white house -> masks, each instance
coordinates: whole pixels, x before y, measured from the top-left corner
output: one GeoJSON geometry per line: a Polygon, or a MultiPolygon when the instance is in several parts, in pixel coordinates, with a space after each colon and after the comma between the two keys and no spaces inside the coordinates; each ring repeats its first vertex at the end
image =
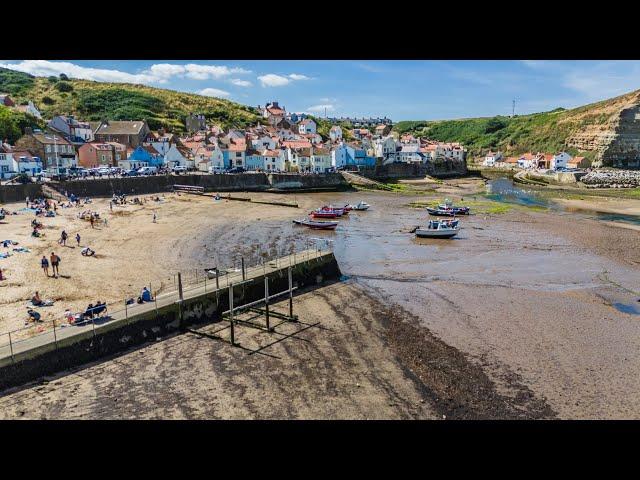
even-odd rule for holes
{"type": "Polygon", "coordinates": [[[332,164],[332,158],[331,154],[327,149],[314,147],[311,151],[311,157],[310,170],[317,173],[324,173],[331,168],[332,164]]]}
{"type": "Polygon", "coordinates": [[[266,149],[261,153],[264,158],[264,171],[269,172],[285,171],[285,165],[286,151],[278,149],[266,149]]]}
{"type": "Polygon", "coordinates": [[[288,147],[287,150],[287,160],[290,164],[291,167],[295,170],[303,172],[310,171],[311,165],[311,148],[292,148],[288,147]]]}
{"type": "Polygon", "coordinates": [[[341,141],[343,137],[343,133],[341,127],[339,126],[332,126],[329,132],[329,135],[332,142],[337,142],[341,141]]]}
{"type": "Polygon", "coordinates": [[[572,156],[565,152],[561,152],[554,155],[551,160],[550,164],[550,168],[556,170],[559,168],[567,168],[568,162],[572,160],[572,156]]]}
{"type": "Polygon", "coordinates": [[[347,158],[348,158],[346,146],[341,142],[339,145],[332,149],[331,154],[331,164],[334,168],[338,168],[343,167],[347,164],[347,158]]]}
{"type": "Polygon", "coordinates": [[[268,135],[261,135],[251,140],[251,146],[256,150],[260,151],[264,149],[272,150],[276,149],[276,140],[268,135]]]}
{"type": "Polygon", "coordinates": [[[136,169],[149,166],[148,162],[140,160],[125,159],[123,160],[119,160],[118,163],[118,167],[125,170],[136,169]]]}
{"type": "Polygon", "coordinates": [[[9,179],[18,174],[18,166],[13,156],[13,154],[10,150],[3,148],[0,144],[0,179],[9,179]]]}
{"type": "Polygon", "coordinates": [[[48,126],[52,129],[62,133],[67,140],[74,142],[91,142],[94,138],[94,134],[93,130],[88,122],[80,122],[73,116],[58,115],[53,117],[48,123],[48,126]]]}
{"type": "Polygon", "coordinates": [[[33,156],[27,152],[14,152],[14,158],[17,162],[18,168],[18,173],[25,173],[30,176],[34,176],[38,173],[42,172],[42,163],[40,158],[33,156]]]}
{"type": "Polygon", "coordinates": [[[483,167],[484,166],[492,167],[495,166],[495,163],[500,161],[502,157],[502,153],[500,152],[493,152],[491,151],[486,154],[483,162],[482,163],[483,167]]]}
{"type": "Polygon", "coordinates": [[[421,163],[424,161],[424,157],[420,150],[420,144],[404,144],[399,152],[397,152],[397,157],[399,161],[407,163],[421,163]]]}
{"type": "Polygon", "coordinates": [[[42,120],[42,116],[38,109],[35,106],[32,101],[29,100],[27,105],[23,105],[17,106],[15,108],[20,111],[24,113],[28,114],[42,120]]]}
{"type": "Polygon", "coordinates": [[[298,125],[298,129],[300,134],[315,134],[317,129],[317,126],[315,122],[311,119],[306,119],[302,120],[298,125]]]}
{"type": "Polygon", "coordinates": [[[164,157],[164,163],[171,168],[175,166],[185,166],[188,168],[192,168],[195,166],[193,161],[187,153],[188,149],[178,147],[177,144],[172,144],[167,152],[164,157]]]}
{"type": "Polygon", "coordinates": [[[390,136],[389,137],[376,139],[374,142],[374,153],[377,158],[381,158],[385,161],[393,162],[396,158],[396,142],[394,138],[390,136]]]}

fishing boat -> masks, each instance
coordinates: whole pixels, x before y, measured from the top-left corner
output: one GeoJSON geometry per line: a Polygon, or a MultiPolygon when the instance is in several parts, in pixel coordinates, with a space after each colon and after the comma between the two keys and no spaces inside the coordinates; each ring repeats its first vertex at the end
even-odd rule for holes
{"type": "Polygon", "coordinates": [[[450,216],[452,217],[456,215],[453,209],[441,209],[439,206],[438,208],[426,207],[427,212],[431,215],[438,216],[450,216]]]}
{"type": "Polygon", "coordinates": [[[349,206],[352,210],[363,211],[368,210],[370,207],[371,206],[367,203],[363,201],[361,201],[356,205],[349,205],[349,206]]]}
{"type": "Polygon", "coordinates": [[[313,229],[332,230],[337,227],[338,223],[337,221],[318,221],[306,219],[301,219],[297,220],[293,220],[293,223],[300,225],[306,226],[313,229]]]}
{"type": "Polygon", "coordinates": [[[310,211],[310,216],[314,218],[335,218],[339,216],[335,211],[318,209],[311,212],[310,211]]]}
{"type": "Polygon", "coordinates": [[[459,223],[459,219],[442,219],[438,220],[430,220],[430,223],[431,221],[435,227],[438,223],[443,225],[445,227],[457,227],[459,223]]]}
{"type": "Polygon", "coordinates": [[[451,238],[458,234],[460,227],[456,226],[448,226],[445,222],[435,221],[429,221],[428,227],[420,227],[416,229],[415,233],[417,237],[424,238],[451,238]]]}
{"type": "Polygon", "coordinates": [[[454,206],[450,199],[445,199],[445,202],[443,204],[439,204],[436,208],[427,207],[428,214],[439,216],[468,215],[470,210],[469,207],[460,206],[458,207],[454,206]]]}
{"type": "Polygon", "coordinates": [[[341,216],[348,213],[349,212],[344,209],[346,208],[339,207],[335,207],[331,205],[327,206],[323,206],[321,209],[317,209],[321,211],[327,211],[334,212],[338,215],[336,216],[341,216]]]}

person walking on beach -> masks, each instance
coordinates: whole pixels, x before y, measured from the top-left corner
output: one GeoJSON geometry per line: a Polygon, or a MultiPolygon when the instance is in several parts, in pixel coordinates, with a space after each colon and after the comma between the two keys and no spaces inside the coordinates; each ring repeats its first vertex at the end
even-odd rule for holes
{"type": "Polygon", "coordinates": [[[41,261],[41,266],[47,277],[49,277],[49,262],[47,258],[43,254],[41,261]]]}
{"type": "Polygon", "coordinates": [[[76,239],[78,247],[80,246],[80,244],[81,238],[79,233],[76,234],[76,239]]]}
{"type": "Polygon", "coordinates": [[[91,228],[94,228],[94,218],[93,214],[91,214],[90,219],[91,228]]]}
{"type": "Polygon", "coordinates": [[[113,209],[113,201],[110,201],[110,210],[112,213],[113,209]]]}
{"type": "Polygon", "coordinates": [[[57,278],[59,274],[59,267],[60,257],[58,256],[53,252],[52,251],[50,258],[54,278],[57,278]]]}
{"type": "Polygon", "coordinates": [[[29,207],[29,196],[27,196],[26,199],[26,207],[29,207]]]}
{"type": "Polygon", "coordinates": [[[156,223],[156,217],[157,219],[156,214],[154,211],[153,218],[153,223],[156,223]]]}
{"type": "Polygon", "coordinates": [[[61,234],[61,239],[60,237],[59,244],[66,246],[66,240],[68,236],[65,230],[63,230],[61,234]]]}

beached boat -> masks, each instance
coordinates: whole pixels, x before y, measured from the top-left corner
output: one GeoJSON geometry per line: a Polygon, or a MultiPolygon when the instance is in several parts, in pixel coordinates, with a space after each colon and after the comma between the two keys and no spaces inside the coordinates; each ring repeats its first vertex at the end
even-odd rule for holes
{"type": "Polygon", "coordinates": [[[460,206],[460,207],[453,206],[452,204],[445,204],[447,203],[438,205],[438,209],[443,210],[451,210],[457,215],[468,215],[470,210],[469,207],[460,206]]]}
{"type": "Polygon", "coordinates": [[[451,209],[442,209],[438,208],[426,207],[427,212],[431,215],[438,216],[456,216],[455,212],[451,209]]]}
{"type": "Polygon", "coordinates": [[[458,234],[460,227],[456,226],[448,226],[445,222],[435,221],[430,221],[426,227],[420,227],[416,229],[415,233],[417,237],[424,238],[451,238],[458,234]]]}
{"type": "Polygon", "coordinates": [[[336,212],[332,210],[327,210],[320,209],[310,212],[310,216],[314,218],[335,218],[339,216],[341,216],[336,212]]]}
{"type": "Polygon", "coordinates": [[[370,207],[371,206],[367,203],[363,201],[361,201],[356,205],[350,205],[350,206],[352,210],[363,211],[368,210],[370,207]]]}
{"type": "Polygon", "coordinates": [[[456,227],[460,224],[458,219],[441,219],[437,220],[430,220],[429,222],[436,228],[437,224],[441,224],[445,227],[456,227]]]}
{"type": "Polygon", "coordinates": [[[459,206],[454,206],[452,202],[447,198],[443,204],[439,204],[436,208],[427,207],[428,214],[439,216],[468,215],[470,211],[469,207],[459,206]]]}
{"type": "Polygon", "coordinates": [[[337,216],[341,216],[345,214],[348,214],[348,211],[341,207],[334,207],[331,205],[327,206],[323,206],[322,208],[315,210],[317,211],[326,212],[324,211],[331,212],[335,212],[337,216]]]}
{"type": "Polygon", "coordinates": [[[293,220],[293,223],[305,226],[314,229],[332,230],[337,227],[338,223],[337,221],[318,221],[306,219],[300,219],[298,220],[293,220]]]}

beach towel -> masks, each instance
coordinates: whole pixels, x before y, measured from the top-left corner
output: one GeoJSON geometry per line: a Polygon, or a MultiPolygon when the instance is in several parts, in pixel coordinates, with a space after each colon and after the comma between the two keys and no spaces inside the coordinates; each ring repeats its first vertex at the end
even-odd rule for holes
{"type": "Polygon", "coordinates": [[[0,259],[4,259],[9,257],[12,255],[8,252],[4,253],[0,253],[0,259]]]}

